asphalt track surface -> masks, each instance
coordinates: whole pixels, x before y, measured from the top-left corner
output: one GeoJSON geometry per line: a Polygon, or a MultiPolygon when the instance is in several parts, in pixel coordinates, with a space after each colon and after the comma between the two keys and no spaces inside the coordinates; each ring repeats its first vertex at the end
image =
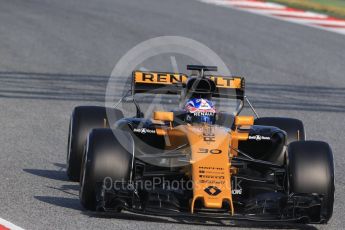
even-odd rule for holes
{"type": "MultiPolygon", "coordinates": [[[[247,77],[247,91],[262,116],[287,116],[302,119],[305,123],[308,139],[323,140],[329,142],[334,151],[336,170],[336,199],[333,218],[328,226],[316,226],[321,229],[342,229],[344,224],[345,200],[345,157],[344,153],[345,105],[345,36],[320,30],[234,10],[205,4],[192,0],[133,0],[129,1],[111,0],[61,0],[57,1],[39,0],[0,0],[0,181],[0,217],[27,229],[214,229],[220,227],[186,223],[169,218],[133,216],[125,214],[118,216],[96,216],[81,209],[78,198],[78,184],[67,181],[65,173],[66,142],[69,116],[73,107],[82,104],[103,104],[107,80],[117,60],[136,44],[150,38],[166,35],[180,35],[200,41],[218,53],[229,66],[234,74],[239,74],[247,77]]],[[[240,223],[242,227],[281,228],[285,226],[240,223]]],[[[293,225],[287,227],[300,229],[306,226],[293,225]]]]}

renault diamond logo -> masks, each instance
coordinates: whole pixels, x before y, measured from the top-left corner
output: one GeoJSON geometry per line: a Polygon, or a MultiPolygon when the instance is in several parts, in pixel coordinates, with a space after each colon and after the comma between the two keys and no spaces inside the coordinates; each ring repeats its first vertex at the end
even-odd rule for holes
{"type": "Polygon", "coordinates": [[[221,193],[221,190],[215,186],[210,186],[208,187],[204,190],[207,194],[208,194],[212,196],[216,196],[221,193]]]}

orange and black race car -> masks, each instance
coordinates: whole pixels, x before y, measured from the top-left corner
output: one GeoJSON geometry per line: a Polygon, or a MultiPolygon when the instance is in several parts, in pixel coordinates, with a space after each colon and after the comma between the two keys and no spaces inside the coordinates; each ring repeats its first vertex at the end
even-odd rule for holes
{"type": "Polygon", "coordinates": [[[80,181],[80,200],[83,207],[89,210],[118,212],[124,210],[143,214],[224,219],[270,221],[294,221],[308,223],[327,223],[332,216],[334,199],[334,166],[331,148],[327,143],[319,141],[306,141],[303,123],[299,120],[289,118],[259,117],[252,105],[245,95],[245,80],[240,77],[228,77],[211,74],[217,71],[217,67],[191,65],[186,68],[192,71],[190,75],[174,73],[133,71],[131,90],[121,98],[116,108],[92,106],[79,106],[74,109],[70,122],[67,157],[67,174],[72,181],[80,181]],[[124,115],[124,111],[119,109],[119,104],[131,102],[135,106],[134,115],[124,115]],[[250,107],[256,116],[240,116],[245,103],[250,107]]]}

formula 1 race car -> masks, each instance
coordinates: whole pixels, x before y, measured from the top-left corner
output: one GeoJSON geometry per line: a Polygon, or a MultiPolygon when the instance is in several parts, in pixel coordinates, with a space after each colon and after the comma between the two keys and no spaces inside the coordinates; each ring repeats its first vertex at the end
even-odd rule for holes
{"type": "Polygon", "coordinates": [[[288,221],[308,223],[327,223],[332,216],[334,199],[334,167],[332,151],[327,143],[319,141],[306,141],[303,123],[299,120],[289,118],[259,117],[252,105],[245,95],[245,80],[241,77],[228,77],[205,73],[215,73],[218,67],[190,65],[186,68],[192,71],[190,75],[173,73],[134,71],[131,89],[119,102],[129,101],[135,105],[134,115],[124,117],[123,111],[116,108],[93,106],[79,106],[74,109],[70,123],[67,154],[67,174],[72,181],[80,181],[80,202],[86,210],[117,212],[124,210],[137,213],[170,216],[176,217],[181,216],[237,220],[278,221],[288,221]],[[239,115],[246,102],[257,117],[239,115]],[[151,105],[158,101],[160,108],[166,107],[164,112],[151,105]]]}

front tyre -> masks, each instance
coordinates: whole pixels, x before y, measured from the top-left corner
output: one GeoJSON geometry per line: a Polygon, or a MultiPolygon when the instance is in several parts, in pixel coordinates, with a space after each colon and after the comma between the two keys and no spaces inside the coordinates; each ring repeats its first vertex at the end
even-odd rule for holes
{"type": "MultiPolygon", "coordinates": [[[[327,223],[331,217],[333,212],[334,194],[335,187],[334,186],[334,166],[332,150],[327,143],[318,141],[302,141],[291,143],[288,147],[288,162],[289,186],[290,194],[304,194],[307,196],[313,194],[317,194],[323,196],[320,211],[316,216],[316,221],[323,223],[327,223]]],[[[313,215],[315,218],[315,213],[313,215]]]]}
{"type": "Polygon", "coordinates": [[[80,181],[80,191],[79,195],[81,204],[85,209],[95,211],[97,208],[97,192],[101,190],[105,178],[109,179],[110,177],[113,183],[116,181],[129,181],[131,176],[134,145],[133,140],[130,134],[121,130],[101,129],[93,129],[87,139],[85,151],[82,163],[82,171],[80,181]]]}

